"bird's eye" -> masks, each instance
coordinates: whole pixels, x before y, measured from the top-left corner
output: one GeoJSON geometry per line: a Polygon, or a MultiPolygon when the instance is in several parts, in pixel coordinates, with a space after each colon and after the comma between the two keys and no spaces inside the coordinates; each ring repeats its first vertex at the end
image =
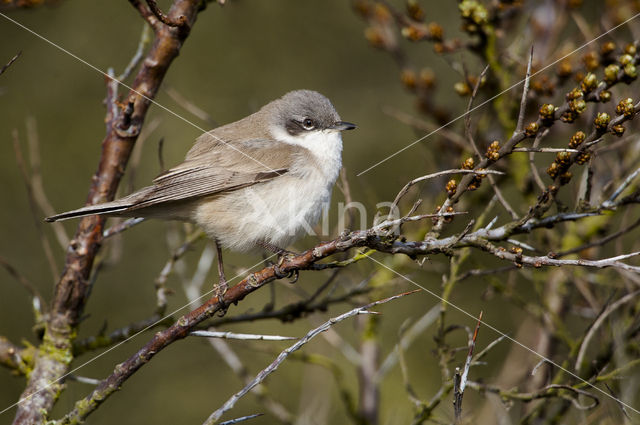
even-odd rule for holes
{"type": "Polygon", "coordinates": [[[313,130],[315,127],[316,126],[314,121],[313,120],[309,118],[305,118],[302,122],[302,125],[305,130],[313,130]]]}

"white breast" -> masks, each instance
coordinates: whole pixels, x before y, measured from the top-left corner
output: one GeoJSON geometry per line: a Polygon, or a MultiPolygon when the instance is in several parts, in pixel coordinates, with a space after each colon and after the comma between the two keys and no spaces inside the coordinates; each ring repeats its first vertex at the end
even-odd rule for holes
{"type": "Polygon", "coordinates": [[[333,187],[341,167],[342,140],[339,132],[330,130],[309,132],[302,137],[293,137],[284,131],[273,131],[274,138],[281,141],[302,146],[309,150],[315,160],[308,163],[297,164],[284,175],[269,182],[248,187],[244,189],[232,192],[200,207],[197,212],[197,216],[214,215],[221,219],[203,225],[208,234],[221,242],[224,247],[244,251],[254,248],[258,242],[265,241],[279,247],[284,248],[302,235],[313,234],[312,228],[317,222],[324,207],[328,207],[333,187]]]}

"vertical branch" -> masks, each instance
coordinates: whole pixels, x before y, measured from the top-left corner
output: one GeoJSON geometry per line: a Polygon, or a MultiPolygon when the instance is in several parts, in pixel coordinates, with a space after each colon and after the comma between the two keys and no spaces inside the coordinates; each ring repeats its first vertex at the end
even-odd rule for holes
{"type": "Polygon", "coordinates": [[[380,348],[378,338],[378,318],[375,316],[364,316],[363,321],[365,322],[360,350],[361,358],[361,363],[359,367],[359,389],[360,393],[359,412],[360,418],[367,424],[374,425],[379,423],[378,412],[380,394],[376,377],[378,372],[378,363],[380,355],[380,348]]]}
{"type": "MultiPolygon", "coordinates": [[[[33,370],[18,405],[14,424],[42,423],[46,417],[63,388],[61,379],[65,376],[73,359],[72,342],[89,293],[89,279],[95,258],[101,246],[105,218],[98,216],[89,216],[82,219],[68,247],[64,270],[55,288],[48,321],[46,325],[43,341],[38,352],[33,370]]],[[[179,52],[195,20],[201,2],[197,0],[175,0],[167,15],[171,19],[184,20],[184,24],[177,27],[159,26],[155,28],[155,39],[132,85],[132,89],[122,103],[127,106],[124,111],[116,106],[116,84],[113,79],[108,81],[106,132],[98,168],[92,179],[87,199],[88,205],[112,200],[127,164],[128,160],[149,108],[170,65],[179,52]]]]}

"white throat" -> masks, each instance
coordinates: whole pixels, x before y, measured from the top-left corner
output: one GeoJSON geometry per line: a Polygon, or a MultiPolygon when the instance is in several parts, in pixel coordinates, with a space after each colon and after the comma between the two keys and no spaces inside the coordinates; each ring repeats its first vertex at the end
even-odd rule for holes
{"type": "Polygon", "coordinates": [[[286,143],[303,147],[310,151],[316,159],[328,183],[332,186],[336,179],[342,166],[341,162],[342,142],[340,131],[330,130],[318,130],[302,133],[294,137],[281,127],[272,126],[270,130],[273,137],[277,140],[286,143]]]}

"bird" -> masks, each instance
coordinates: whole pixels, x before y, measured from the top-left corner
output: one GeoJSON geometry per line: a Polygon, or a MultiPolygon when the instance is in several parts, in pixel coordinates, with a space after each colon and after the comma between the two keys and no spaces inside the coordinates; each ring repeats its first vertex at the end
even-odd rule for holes
{"type": "Polygon", "coordinates": [[[45,219],[49,222],[96,214],[105,216],[154,218],[196,223],[215,243],[218,259],[219,289],[218,294],[221,298],[228,288],[222,260],[222,248],[243,253],[261,247],[282,256],[289,252],[284,249],[312,228],[319,218],[323,207],[329,204],[333,187],[342,166],[342,131],[355,129],[356,125],[342,120],[329,99],[315,90],[294,90],[265,105],[256,112],[241,119],[206,132],[199,137],[188,152],[183,162],[160,174],[150,185],[117,200],[88,206],[54,215],[45,219]]]}

